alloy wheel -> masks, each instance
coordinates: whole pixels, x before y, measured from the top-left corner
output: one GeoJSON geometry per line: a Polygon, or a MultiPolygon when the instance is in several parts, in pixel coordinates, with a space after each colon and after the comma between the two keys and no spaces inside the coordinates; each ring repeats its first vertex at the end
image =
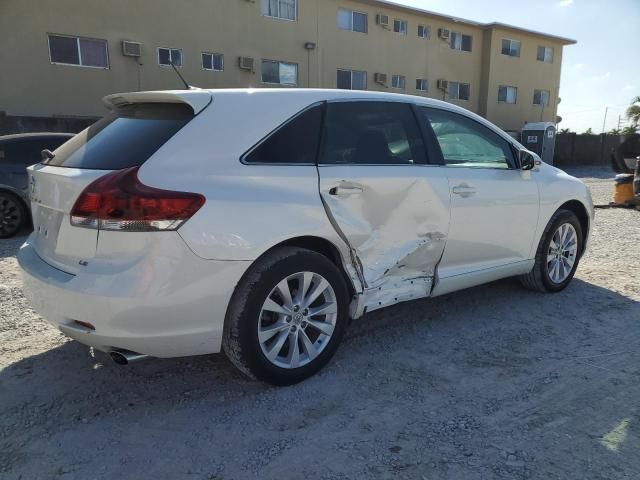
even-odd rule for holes
{"type": "Polygon", "coordinates": [[[304,366],[313,361],[327,347],[336,326],[338,311],[335,291],[329,282],[320,274],[307,271],[292,274],[280,281],[271,291],[264,302],[258,320],[258,338],[263,354],[273,364],[281,368],[292,369],[304,366]]]}
{"type": "Polygon", "coordinates": [[[554,283],[559,284],[565,281],[569,276],[576,261],[578,244],[577,239],[577,233],[574,227],[569,223],[562,223],[555,232],[550,242],[547,257],[547,269],[550,280],[554,283]]]}
{"type": "Polygon", "coordinates": [[[22,214],[21,209],[16,200],[8,196],[1,195],[0,198],[0,235],[4,235],[8,236],[11,235],[17,231],[22,223],[22,214]]]}

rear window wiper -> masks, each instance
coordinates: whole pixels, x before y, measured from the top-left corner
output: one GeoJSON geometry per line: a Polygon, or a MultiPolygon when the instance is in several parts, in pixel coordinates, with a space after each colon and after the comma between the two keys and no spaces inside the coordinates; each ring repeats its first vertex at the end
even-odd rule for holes
{"type": "Polygon", "coordinates": [[[55,154],[48,149],[43,149],[41,152],[42,163],[46,163],[51,160],[55,157],[55,154]]]}

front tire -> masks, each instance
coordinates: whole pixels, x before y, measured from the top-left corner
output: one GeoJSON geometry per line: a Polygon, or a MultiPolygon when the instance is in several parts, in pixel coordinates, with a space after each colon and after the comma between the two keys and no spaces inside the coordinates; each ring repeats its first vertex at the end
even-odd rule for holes
{"type": "Polygon", "coordinates": [[[284,247],[279,248],[257,260],[244,276],[233,295],[227,314],[223,344],[224,351],[235,366],[249,376],[274,385],[288,385],[298,383],[319,371],[333,356],[344,334],[348,321],[348,290],[342,274],[332,262],[319,253],[301,248],[284,247]]]}
{"type": "Polygon", "coordinates": [[[558,292],[564,289],[571,281],[578,266],[583,247],[583,234],[581,224],[573,212],[566,210],[558,210],[551,218],[543,234],[535,256],[535,263],[532,271],[519,277],[522,284],[529,289],[542,292],[558,292]]]}
{"type": "Polygon", "coordinates": [[[21,200],[16,196],[11,193],[5,192],[0,192],[0,238],[8,238],[13,236],[25,225],[27,218],[27,209],[21,200]]]}

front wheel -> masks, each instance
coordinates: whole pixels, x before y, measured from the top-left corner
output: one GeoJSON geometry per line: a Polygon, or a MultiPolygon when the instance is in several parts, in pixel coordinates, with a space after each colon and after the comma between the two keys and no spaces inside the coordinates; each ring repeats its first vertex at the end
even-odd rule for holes
{"type": "Polygon", "coordinates": [[[321,254],[305,249],[285,247],[273,251],[257,261],[244,276],[234,294],[227,315],[223,348],[230,360],[242,371],[252,377],[276,385],[287,385],[299,382],[314,374],[328,362],[335,352],[344,334],[348,319],[348,292],[344,278],[336,266],[321,254]]]}
{"type": "Polygon", "coordinates": [[[573,212],[566,210],[558,210],[551,218],[543,234],[539,245],[536,254],[534,267],[530,273],[520,277],[521,283],[527,288],[543,292],[557,292],[565,288],[573,278],[579,262],[583,244],[583,234],[581,224],[573,212]]]}

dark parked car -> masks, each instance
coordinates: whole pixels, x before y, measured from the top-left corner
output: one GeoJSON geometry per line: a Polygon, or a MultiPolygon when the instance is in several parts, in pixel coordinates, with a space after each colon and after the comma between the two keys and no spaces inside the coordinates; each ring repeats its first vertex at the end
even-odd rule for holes
{"type": "Polygon", "coordinates": [[[0,238],[7,238],[13,236],[29,219],[29,209],[28,180],[26,167],[41,162],[41,151],[47,149],[52,151],[71,138],[74,134],[62,133],[30,133],[0,136],[0,238]]]}

